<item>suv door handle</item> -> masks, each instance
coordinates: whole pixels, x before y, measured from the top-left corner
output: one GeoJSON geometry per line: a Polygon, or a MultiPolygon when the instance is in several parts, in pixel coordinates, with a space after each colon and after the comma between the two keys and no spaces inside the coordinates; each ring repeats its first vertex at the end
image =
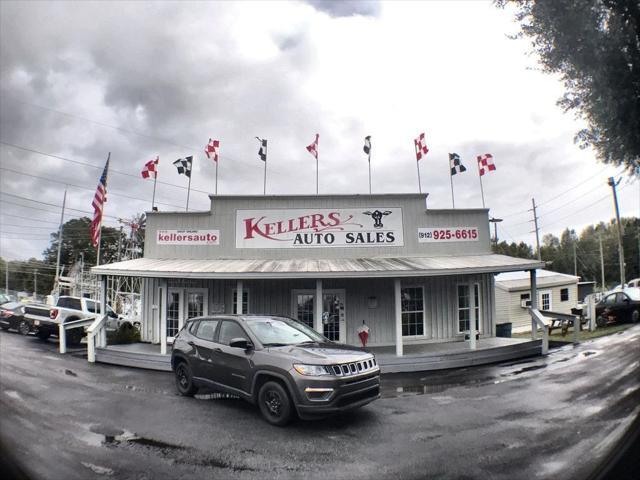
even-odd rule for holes
{"type": "Polygon", "coordinates": [[[187,343],[188,345],[193,347],[194,345],[195,347],[195,343],[192,341],[188,341],[187,343]]]}
{"type": "Polygon", "coordinates": [[[212,348],[211,351],[214,352],[220,352],[222,351],[221,348],[219,348],[215,347],[217,348],[212,348]]]}

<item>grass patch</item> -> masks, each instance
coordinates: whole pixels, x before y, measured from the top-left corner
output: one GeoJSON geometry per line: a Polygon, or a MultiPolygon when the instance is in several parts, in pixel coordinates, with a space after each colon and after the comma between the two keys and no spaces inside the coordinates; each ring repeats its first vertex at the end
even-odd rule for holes
{"type": "MultiPolygon", "coordinates": [[[[597,327],[595,331],[584,330],[580,331],[578,337],[579,341],[583,341],[601,337],[614,334],[631,328],[635,324],[629,323],[624,323],[622,324],[615,324],[603,327],[597,327]]],[[[569,330],[564,336],[559,329],[554,329],[553,333],[549,336],[549,340],[562,341],[573,341],[573,334],[574,336],[573,328],[569,328],[569,330]]],[[[527,332],[522,333],[516,333],[511,336],[515,338],[530,338],[531,334],[527,332]]],[[[541,332],[540,331],[537,338],[541,338],[541,332]]]]}

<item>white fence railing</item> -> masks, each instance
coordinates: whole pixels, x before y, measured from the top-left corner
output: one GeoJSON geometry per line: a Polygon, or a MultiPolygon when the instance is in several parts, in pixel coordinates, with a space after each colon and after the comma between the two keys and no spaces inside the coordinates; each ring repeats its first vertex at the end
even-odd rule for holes
{"type": "Polygon", "coordinates": [[[76,320],[58,324],[58,328],[59,346],[59,351],[61,354],[65,354],[67,350],[66,339],[66,332],[73,329],[82,328],[89,326],[94,322],[94,317],[76,320]]]}
{"type": "Polygon", "coordinates": [[[107,315],[95,318],[87,330],[87,358],[90,363],[95,363],[95,353],[97,347],[105,347],[107,342],[106,335],[106,325],[107,315]]]}
{"type": "Polygon", "coordinates": [[[528,310],[532,319],[532,331],[531,333],[533,341],[537,339],[537,332],[539,327],[542,328],[542,354],[547,356],[549,345],[549,338],[548,327],[544,321],[544,317],[538,309],[534,309],[529,306],[528,310]]]}

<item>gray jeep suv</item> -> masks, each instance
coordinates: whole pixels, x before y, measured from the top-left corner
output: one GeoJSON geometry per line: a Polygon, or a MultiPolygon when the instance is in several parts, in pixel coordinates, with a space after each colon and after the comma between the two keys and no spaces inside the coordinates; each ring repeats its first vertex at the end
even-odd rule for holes
{"type": "Polygon", "coordinates": [[[313,418],[364,406],[379,397],[379,368],[373,355],[358,348],[332,342],[312,329],[293,319],[277,316],[239,315],[215,315],[189,320],[174,340],[171,363],[175,374],[177,390],[181,395],[194,395],[201,386],[216,391],[234,394],[258,406],[265,419],[273,425],[286,425],[295,411],[300,418],[313,418]]]}

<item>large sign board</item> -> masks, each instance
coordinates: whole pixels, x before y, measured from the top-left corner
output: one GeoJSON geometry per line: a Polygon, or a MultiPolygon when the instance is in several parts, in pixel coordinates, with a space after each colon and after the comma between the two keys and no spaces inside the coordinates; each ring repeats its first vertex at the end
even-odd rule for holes
{"type": "Polygon", "coordinates": [[[220,230],[158,230],[156,236],[156,241],[157,245],[179,245],[183,246],[192,245],[198,246],[213,245],[220,245],[220,230]]]}
{"type": "Polygon", "coordinates": [[[246,210],[236,210],[236,248],[304,248],[351,247],[373,247],[388,246],[399,247],[404,245],[403,234],[402,208],[372,206],[363,208],[303,209],[246,210]]]}
{"type": "Polygon", "coordinates": [[[456,242],[479,241],[479,233],[477,227],[434,227],[430,228],[418,228],[418,243],[433,243],[456,242]]]}

